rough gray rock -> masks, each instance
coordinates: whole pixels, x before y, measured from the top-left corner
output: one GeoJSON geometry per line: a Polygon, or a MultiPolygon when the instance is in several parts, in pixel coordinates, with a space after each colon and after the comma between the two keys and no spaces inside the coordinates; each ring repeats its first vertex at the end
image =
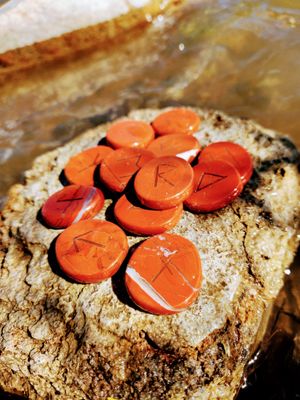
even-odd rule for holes
{"type": "MultiPolygon", "coordinates": [[[[36,159],[31,170],[26,173],[26,184],[13,186],[2,214],[1,236],[0,323],[0,385],[3,390],[21,394],[32,399],[104,399],[108,398],[153,400],[172,399],[232,399],[239,388],[245,366],[264,331],[270,308],[283,283],[284,271],[291,263],[297,244],[299,193],[299,178],[297,170],[298,153],[289,139],[249,121],[231,118],[222,113],[196,109],[203,121],[197,137],[202,145],[221,140],[230,140],[245,146],[253,157],[255,165],[254,175],[239,198],[223,209],[213,213],[196,215],[186,211],[178,224],[172,231],[192,240],[200,252],[203,265],[203,286],[197,301],[186,312],[170,316],[154,316],[135,309],[128,301],[123,288],[121,273],[100,284],[79,284],[71,282],[61,275],[52,258],[53,241],[60,231],[48,229],[37,220],[38,211],[49,195],[62,187],[58,177],[69,158],[76,153],[97,143],[104,135],[108,125],[103,125],[89,131],[62,147],[36,159]]],[[[150,121],[158,114],[160,110],[141,110],[130,113],[130,117],[150,121]]],[[[105,218],[105,212],[113,200],[107,199],[104,208],[96,218],[105,218]]],[[[128,236],[129,244],[132,245],[143,238],[128,236]]]]}

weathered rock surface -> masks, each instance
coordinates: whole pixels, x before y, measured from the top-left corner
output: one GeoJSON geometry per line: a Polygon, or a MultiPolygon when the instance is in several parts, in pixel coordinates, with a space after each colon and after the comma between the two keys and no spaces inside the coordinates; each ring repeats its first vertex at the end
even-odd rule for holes
{"type": "MultiPolygon", "coordinates": [[[[283,283],[284,271],[291,263],[296,249],[299,205],[299,179],[297,170],[298,152],[289,140],[250,121],[234,119],[218,112],[196,110],[203,119],[202,127],[196,135],[202,145],[221,140],[230,140],[245,146],[254,158],[255,172],[239,199],[227,207],[215,213],[195,215],[186,211],[178,224],[172,231],[193,241],[202,256],[204,278],[202,291],[194,305],[184,312],[174,316],[154,316],[135,309],[126,296],[122,281],[122,271],[112,279],[98,284],[83,285],[71,282],[61,275],[53,258],[53,242],[60,231],[48,229],[42,225],[37,217],[40,208],[49,195],[62,187],[58,178],[69,157],[86,148],[96,145],[106,132],[107,124],[87,132],[63,147],[37,158],[31,170],[26,173],[26,184],[13,186],[2,215],[1,235],[0,324],[0,376],[1,388],[9,392],[19,393],[32,399],[105,399],[110,396],[123,399],[232,399],[238,390],[245,365],[264,330],[269,310],[283,283]]],[[[153,110],[142,110],[129,114],[134,118],[150,121],[161,111],[153,110]]],[[[107,198],[104,210],[95,218],[109,218],[112,200],[107,198]]],[[[142,238],[128,236],[131,246],[142,238]]]]}

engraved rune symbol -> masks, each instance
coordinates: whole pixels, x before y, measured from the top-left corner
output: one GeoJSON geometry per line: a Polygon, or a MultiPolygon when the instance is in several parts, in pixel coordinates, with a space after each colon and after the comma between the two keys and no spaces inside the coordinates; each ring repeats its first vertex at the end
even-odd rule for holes
{"type": "Polygon", "coordinates": [[[155,280],[160,276],[163,271],[167,269],[170,273],[172,276],[174,270],[180,277],[184,282],[187,285],[193,290],[195,290],[195,289],[190,281],[175,263],[173,260],[174,257],[170,256],[167,260],[162,256],[160,256],[163,265],[156,275],[152,278],[151,282],[154,283],[155,280]]]}
{"type": "Polygon", "coordinates": [[[110,166],[106,164],[106,167],[117,181],[122,184],[123,184],[123,183],[119,177],[110,166]]]}
{"type": "Polygon", "coordinates": [[[65,207],[62,212],[64,215],[68,209],[73,203],[73,202],[81,200],[83,200],[83,197],[73,197],[75,198],[59,199],[55,202],[60,203],[67,203],[65,207]]]}
{"type": "Polygon", "coordinates": [[[78,172],[82,172],[92,167],[96,166],[101,163],[102,159],[102,156],[99,154],[97,154],[94,160],[90,163],[86,165],[83,163],[81,163],[85,166],[82,169],[78,170],[78,172]]]}
{"type": "Polygon", "coordinates": [[[79,246],[79,242],[83,242],[91,245],[94,246],[102,248],[106,248],[105,247],[103,244],[89,240],[82,237],[84,237],[88,235],[94,231],[89,231],[85,233],[77,236],[73,238],[73,244],[76,250],[76,252],[79,252],[80,250],[79,246]]]}
{"type": "Polygon", "coordinates": [[[160,179],[162,180],[169,185],[174,187],[175,185],[172,181],[165,176],[166,175],[175,169],[176,169],[176,166],[169,164],[160,164],[156,167],[155,171],[155,175],[154,186],[157,187],[160,179]]]}
{"type": "Polygon", "coordinates": [[[151,282],[154,282],[161,274],[165,269],[169,269],[168,270],[173,276],[173,273],[169,265],[171,261],[171,259],[167,260],[167,261],[161,256],[160,258],[162,262],[163,266],[162,267],[158,272],[152,279],[151,282]]]}
{"type": "MultiPolygon", "coordinates": [[[[140,159],[141,161],[142,154],[140,154],[135,156],[124,158],[117,161],[125,162],[123,161],[135,160],[135,163],[132,162],[133,164],[136,168],[135,170],[128,174],[120,176],[121,180],[123,178],[127,178],[132,176],[141,166],[139,165],[140,159]]],[[[129,162],[131,163],[131,161],[129,162]]]]}
{"type": "Polygon", "coordinates": [[[206,173],[204,172],[201,176],[199,182],[195,191],[198,192],[211,186],[227,178],[227,176],[220,175],[218,174],[206,173]]]}
{"type": "MultiPolygon", "coordinates": [[[[90,234],[94,233],[94,231],[89,231],[82,234],[75,236],[72,241],[72,246],[65,254],[65,256],[74,254],[74,250],[75,248],[75,253],[81,253],[90,258],[99,258],[99,252],[97,249],[105,249],[105,244],[97,242],[88,238],[90,234]]],[[[102,253],[103,250],[100,252],[102,253]]]]}
{"type": "Polygon", "coordinates": [[[83,197],[76,197],[78,198],[63,199],[58,199],[57,201],[58,203],[63,202],[69,202],[78,201],[83,199],[83,197]]]}

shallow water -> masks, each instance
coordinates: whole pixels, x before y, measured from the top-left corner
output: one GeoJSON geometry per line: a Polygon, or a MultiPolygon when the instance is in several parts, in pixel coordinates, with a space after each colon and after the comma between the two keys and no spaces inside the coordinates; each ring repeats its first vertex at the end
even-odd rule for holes
{"type": "Polygon", "coordinates": [[[253,118],[267,126],[292,135],[295,141],[300,145],[300,113],[300,2],[293,0],[280,0],[258,1],[212,0],[191,2],[174,17],[158,16],[147,33],[138,33],[135,38],[105,51],[98,51],[61,65],[31,72],[23,80],[7,82],[0,90],[0,195],[4,195],[10,185],[21,179],[24,169],[29,168],[33,157],[65,142],[86,127],[80,119],[102,113],[113,107],[130,108],[142,106],[153,106],[174,101],[224,110],[234,115],[253,118]]]}
{"type": "MultiPolygon", "coordinates": [[[[23,75],[22,79],[7,82],[2,85],[0,93],[0,194],[2,202],[11,183],[21,181],[24,170],[29,168],[34,157],[69,140],[80,132],[99,123],[108,116],[112,118],[132,108],[179,103],[221,109],[233,115],[252,118],[266,126],[291,135],[300,147],[300,1],[294,0],[247,1],[229,0],[192,1],[173,16],[159,16],[153,21],[148,31],[124,38],[118,45],[105,50],[100,50],[73,60],[23,75]]],[[[291,292],[290,288],[282,293],[289,298],[284,302],[289,314],[294,315],[292,332],[287,329],[288,324],[279,327],[292,342],[295,332],[299,331],[300,311],[300,302],[295,301],[299,293],[289,300],[291,292]]],[[[269,398],[259,392],[250,392],[251,384],[242,394],[243,398],[269,398]]],[[[292,273],[291,285],[298,281],[292,273]]],[[[290,397],[280,397],[277,389],[277,399],[290,397]]],[[[254,388],[260,388],[256,381],[254,388]]]]}

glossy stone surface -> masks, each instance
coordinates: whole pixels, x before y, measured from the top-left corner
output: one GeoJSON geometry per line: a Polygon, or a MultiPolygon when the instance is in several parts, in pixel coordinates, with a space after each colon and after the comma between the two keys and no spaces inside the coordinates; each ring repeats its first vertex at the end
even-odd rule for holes
{"type": "Polygon", "coordinates": [[[125,282],[129,295],[138,306],[147,311],[156,314],[173,314],[184,310],[191,305],[198,295],[202,280],[201,263],[199,254],[193,243],[181,236],[169,234],[162,234],[149,239],[143,242],[135,251],[129,260],[125,275],[125,282]]]}
{"type": "Polygon", "coordinates": [[[102,208],[104,204],[104,198],[103,193],[99,189],[90,186],[70,185],[57,192],[50,196],[41,209],[41,213],[44,221],[49,227],[58,229],[65,228],[81,220],[94,217],[102,208]]]}
{"type": "Polygon", "coordinates": [[[127,238],[124,232],[116,225],[110,222],[99,220],[90,220],[86,221],[81,221],[71,226],[61,233],[56,242],[55,247],[56,256],[59,264],[63,272],[73,280],[84,283],[95,283],[107,279],[117,272],[125,257],[128,251],[128,247],[127,238]]]}

